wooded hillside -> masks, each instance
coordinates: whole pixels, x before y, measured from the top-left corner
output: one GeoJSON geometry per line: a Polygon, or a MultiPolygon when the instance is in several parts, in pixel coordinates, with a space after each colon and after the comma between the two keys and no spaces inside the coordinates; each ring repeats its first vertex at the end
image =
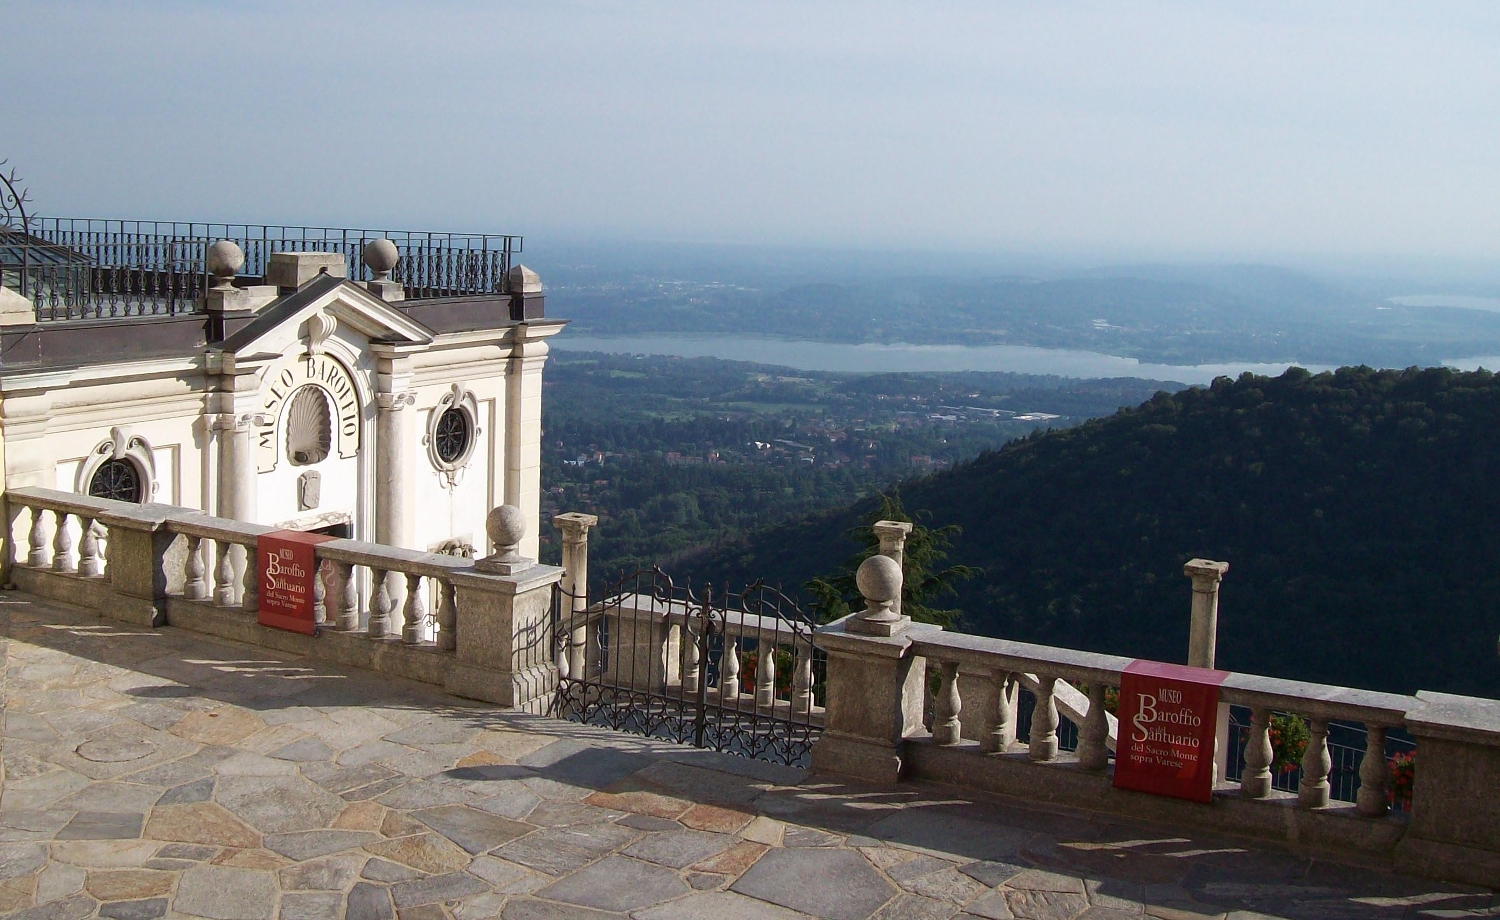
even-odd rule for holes
{"type": "MultiPolygon", "coordinates": [[[[1402,692],[1425,688],[1500,697],[1500,378],[1486,371],[1344,369],[1315,376],[1296,368],[1275,379],[1249,375],[1167,395],[1074,428],[1031,436],[945,472],[902,484],[906,510],[929,513],[928,524],[962,526],[949,561],[983,567],[983,574],[962,585],[957,599],[963,631],[1181,662],[1186,653],[1190,588],[1181,566],[1194,556],[1230,562],[1221,602],[1218,665],[1235,670],[1402,692]]],[[[833,571],[858,548],[845,536],[869,503],[771,528],[677,565],[673,571],[722,584],[762,577],[791,586],[833,571]]]]}

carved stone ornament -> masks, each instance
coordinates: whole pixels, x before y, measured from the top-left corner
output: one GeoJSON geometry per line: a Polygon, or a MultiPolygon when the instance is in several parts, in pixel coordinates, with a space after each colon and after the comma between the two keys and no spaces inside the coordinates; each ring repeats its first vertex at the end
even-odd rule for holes
{"type": "Polygon", "coordinates": [[[454,383],[430,412],[423,440],[431,463],[441,475],[448,488],[456,487],[472,457],[482,431],[478,423],[479,415],[477,397],[461,383],[454,383]]]}
{"type": "Polygon", "coordinates": [[[321,502],[321,476],[319,472],[314,470],[309,470],[299,476],[297,482],[297,494],[299,511],[315,510],[321,502]]]}
{"type": "Polygon", "coordinates": [[[317,355],[322,353],[324,344],[337,328],[337,318],[326,312],[319,312],[309,317],[303,325],[306,331],[307,351],[308,355],[317,355]]]}
{"type": "Polygon", "coordinates": [[[154,456],[151,446],[145,438],[134,434],[128,426],[116,426],[111,429],[109,439],[98,444],[89,454],[79,468],[75,483],[75,491],[81,494],[89,494],[91,482],[101,466],[110,461],[122,461],[131,464],[140,477],[140,501],[151,501],[158,488],[154,456]]]}

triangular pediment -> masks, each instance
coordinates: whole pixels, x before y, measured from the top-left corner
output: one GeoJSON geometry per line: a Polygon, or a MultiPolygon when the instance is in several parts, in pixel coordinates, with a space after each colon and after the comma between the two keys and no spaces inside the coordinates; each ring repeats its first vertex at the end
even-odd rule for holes
{"type": "Polygon", "coordinates": [[[434,334],[431,329],[359,286],[345,279],[323,276],[308,283],[294,293],[279,298],[260,310],[251,322],[224,340],[219,347],[221,351],[238,356],[251,356],[285,352],[289,346],[305,338],[304,326],[312,316],[323,314],[335,318],[338,326],[373,342],[410,345],[424,345],[432,342],[434,334]]]}

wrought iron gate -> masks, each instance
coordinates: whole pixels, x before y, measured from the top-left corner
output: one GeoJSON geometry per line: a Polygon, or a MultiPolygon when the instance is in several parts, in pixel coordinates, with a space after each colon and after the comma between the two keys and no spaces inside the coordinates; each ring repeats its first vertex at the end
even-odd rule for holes
{"type": "Polygon", "coordinates": [[[606,587],[603,600],[587,606],[558,586],[554,594],[553,619],[559,682],[554,713],[558,717],[788,765],[807,766],[812,745],[822,728],[824,658],[814,644],[813,621],[786,595],[759,582],[739,592],[717,591],[709,584],[696,593],[689,584],[678,585],[660,568],[641,569],[606,587]]]}

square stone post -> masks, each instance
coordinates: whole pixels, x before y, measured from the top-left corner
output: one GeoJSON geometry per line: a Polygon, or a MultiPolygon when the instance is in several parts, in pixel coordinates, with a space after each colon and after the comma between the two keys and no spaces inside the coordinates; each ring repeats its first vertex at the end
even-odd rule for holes
{"type": "Polygon", "coordinates": [[[538,714],[546,712],[557,686],[552,617],[553,586],[564,576],[561,567],[534,564],[511,575],[491,575],[472,570],[456,570],[450,578],[455,590],[457,648],[445,678],[445,689],[456,695],[538,714]]]}
{"type": "MultiPolygon", "coordinates": [[[[1410,823],[1394,854],[1396,871],[1494,887],[1500,885],[1500,798],[1491,793],[1500,786],[1500,701],[1419,690],[1416,706],[1405,714],[1405,726],[1417,741],[1417,760],[1410,823]]],[[[1380,751],[1380,769],[1385,769],[1384,750],[1380,751]]]]}
{"type": "Polygon", "coordinates": [[[557,687],[552,588],[563,578],[563,568],[541,565],[517,552],[526,531],[526,518],[516,506],[504,505],[491,510],[486,520],[486,531],[497,552],[475,562],[473,569],[456,571],[450,579],[456,591],[456,659],[447,672],[445,688],[454,694],[539,714],[548,711],[557,687]]]}
{"type": "Polygon", "coordinates": [[[909,617],[895,615],[891,607],[902,591],[901,565],[886,555],[876,555],[864,560],[856,574],[856,582],[867,603],[866,611],[842,619],[817,630],[818,643],[827,655],[825,690],[825,729],[812,751],[813,769],[880,783],[894,783],[902,777],[905,739],[921,730],[926,664],[923,658],[910,654],[913,630],[935,630],[941,627],[912,624],[909,617]]]}
{"type": "Polygon", "coordinates": [[[174,509],[165,505],[145,504],[127,511],[100,514],[97,521],[108,527],[107,558],[107,573],[114,595],[100,611],[101,616],[140,626],[156,627],[166,625],[167,599],[170,593],[181,593],[183,587],[185,552],[174,552],[178,537],[163,526],[174,509]]]}

